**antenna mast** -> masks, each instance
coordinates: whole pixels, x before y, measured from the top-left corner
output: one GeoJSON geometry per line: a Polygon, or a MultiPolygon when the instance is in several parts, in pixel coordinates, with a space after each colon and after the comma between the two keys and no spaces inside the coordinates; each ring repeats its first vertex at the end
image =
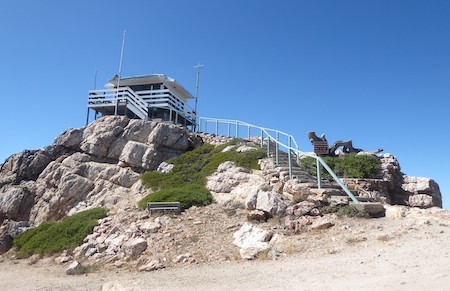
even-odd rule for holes
{"type": "Polygon", "coordinates": [[[96,67],[94,77],[94,88],[92,89],[96,90],[97,75],[98,70],[96,67]]]}
{"type": "Polygon", "coordinates": [[[118,77],[117,86],[117,90],[116,99],[117,97],[116,103],[115,110],[115,114],[116,116],[118,112],[118,108],[119,98],[118,100],[119,94],[119,88],[121,76],[122,66],[124,50],[126,34],[126,30],[125,32],[124,30],[123,37],[121,52],[120,59],[118,77]]]}
{"type": "Polygon", "coordinates": [[[202,67],[205,65],[201,65],[198,61],[198,64],[195,66],[193,67],[197,69],[196,82],[195,102],[195,115],[197,115],[197,111],[198,97],[199,83],[200,71],[200,67],[202,67]]]}

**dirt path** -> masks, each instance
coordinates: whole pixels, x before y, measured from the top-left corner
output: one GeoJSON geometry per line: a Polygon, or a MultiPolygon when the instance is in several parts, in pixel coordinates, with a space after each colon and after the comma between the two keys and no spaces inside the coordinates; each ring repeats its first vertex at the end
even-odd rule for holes
{"type": "Polygon", "coordinates": [[[148,273],[141,273],[124,270],[114,271],[101,271],[80,276],[68,276],[64,274],[64,267],[50,264],[44,259],[34,265],[28,265],[26,261],[13,261],[5,260],[0,263],[0,290],[101,290],[102,286],[106,290],[234,290],[238,289],[263,290],[406,290],[448,290],[450,283],[450,228],[447,224],[411,221],[407,220],[389,220],[385,218],[367,221],[363,224],[359,221],[346,221],[326,232],[306,235],[293,236],[289,238],[302,246],[303,251],[277,260],[262,260],[246,262],[217,262],[205,264],[181,266],[148,273]]]}

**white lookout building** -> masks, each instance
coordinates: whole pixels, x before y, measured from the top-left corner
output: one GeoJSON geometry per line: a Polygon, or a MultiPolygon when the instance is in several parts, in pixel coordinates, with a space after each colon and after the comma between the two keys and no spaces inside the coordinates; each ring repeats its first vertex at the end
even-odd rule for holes
{"type": "Polygon", "coordinates": [[[88,96],[88,103],[87,124],[89,120],[89,111],[94,109],[96,119],[98,113],[105,115],[123,115],[133,118],[137,118],[145,120],[152,120],[169,121],[186,126],[194,126],[196,121],[196,112],[187,104],[189,100],[194,98],[189,92],[174,79],[162,74],[151,74],[141,76],[123,77],[119,79],[117,75],[105,85],[105,89],[95,90],[90,90],[88,96]]]}

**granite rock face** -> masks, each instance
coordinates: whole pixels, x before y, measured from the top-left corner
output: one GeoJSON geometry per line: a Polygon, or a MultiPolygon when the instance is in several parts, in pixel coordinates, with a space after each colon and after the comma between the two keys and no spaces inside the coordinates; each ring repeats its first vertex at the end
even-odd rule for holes
{"type": "Polygon", "coordinates": [[[414,207],[428,208],[433,206],[442,207],[442,196],[438,185],[434,180],[429,178],[409,176],[404,174],[396,157],[390,153],[374,155],[380,159],[382,174],[378,179],[345,179],[346,183],[350,188],[364,192],[364,196],[374,198],[379,201],[390,204],[396,204],[414,207]]]}
{"type": "Polygon", "coordinates": [[[201,139],[183,127],[174,124],[130,119],[123,116],[104,116],[85,128],[67,130],[57,137],[52,145],[38,150],[27,150],[9,157],[0,167],[0,226],[5,219],[12,221],[28,221],[33,225],[52,219],[57,220],[80,211],[94,207],[113,207],[124,197],[136,201],[145,194],[140,181],[140,174],[146,171],[155,170],[163,161],[194,148],[202,143],[201,139]]]}
{"type": "MultiPolygon", "coordinates": [[[[381,167],[381,173],[375,177],[369,178],[342,178],[343,183],[351,190],[358,193],[358,196],[371,199],[371,200],[387,204],[403,205],[407,206],[424,208],[437,207],[442,207],[442,198],[439,186],[433,179],[420,177],[409,176],[403,173],[396,157],[391,154],[388,153],[384,154],[371,154],[379,159],[381,167]]],[[[324,192],[321,190],[316,190],[317,184],[315,177],[310,177],[304,176],[289,180],[285,182],[283,188],[280,192],[293,197],[301,197],[313,202],[332,202],[333,197],[336,193],[331,193],[329,189],[324,192]]],[[[327,187],[340,189],[336,184],[327,184],[329,181],[323,181],[327,187]]],[[[273,179],[272,184],[278,183],[280,179],[273,179]]]]}

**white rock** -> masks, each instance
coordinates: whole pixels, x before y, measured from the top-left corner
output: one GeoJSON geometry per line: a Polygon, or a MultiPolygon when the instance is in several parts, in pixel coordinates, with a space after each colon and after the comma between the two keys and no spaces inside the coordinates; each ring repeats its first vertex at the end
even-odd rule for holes
{"type": "Polygon", "coordinates": [[[165,215],[161,216],[160,216],[156,218],[155,217],[155,222],[163,226],[165,226],[169,224],[170,224],[171,220],[171,218],[169,216],[165,215]]]}
{"type": "Polygon", "coordinates": [[[139,229],[143,231],[143,232],[150,233],[154,233],[158,232],[161,227],[161,224],[156,222],[151,221],[147,221],[145,222],[139,226],[139,229]]]}
{"type": "Polygon", "coordinates": [[[249,146],[243,145],[241,146],[236,149],[236,152],[242,153],[256,150],[257,148],[249,146]]]}
{"type": "Polygon", "coordinates": [[[147,241],[143,238],[137,238],[129,240],[125,244],[124,242],[123,249],[124,253],[132,259],[136,259],[138,257],[146,250],[147,246],[147,241]]]}
{"type": "Polygon", "coordinates": [[[101,287],[100,291],[121,291],[126,290],[118,281],[114,281],[112,282],[108,282],[103,284],[101,287]]]}
{"type": "Polygon", "coordinates": [[[75,275],[80,268],[82,267],[80,263],[77,261],[73,261],[68,267],[65,272],[66,272],[67,275],[75,275]]]}
{"type": "Polygon", "coordinates": [[[158,166],[157,171],[158,171],[162,173],[167,173],[171,172],[174,166],[173,164],[169,164],[165,162],[163,162],[158,166]]]}
{"type": "Polygon", "coordinates": [[[236,147],[233,145],[231,145],[226,147],[221,151],[223,153],[228,152],[234,148],[236,147]]]}
{"type": "Polygon", "coordinates": [[[152,271],[164,268],[164,264],[162,263],[160,259],[154,259],[156,260],[152,260],[146,264],[140,267],[139,270],[141,272],[146,271],[144,272],[152,271]]]}
{"type": "Polygon", "coordinates": [[[86,251],[85,256],[88,257],[89,257],[98,252],[97,248],[95,247],[91,247],[93,248],[90,248],[86,251]]]}
{"type": "Polygon", "coordinates": [[[329,216],[323,216],[325,217],[320,217],[314,220],[311,226],[311,229],[317,229],[315,230],[322,229],[326,229],[334,226],[335,224],[335,217],[329,216]]]}
{"type": "Polygon", "coordinates": [[[249,223],[245,223],[238,231],[233,234],[234,239],[233,243],[240,248],[240,253],[242,258],[247,259],[254,259],[258,253],[268,250],[270,246],[269,242],[273,235],[273,233],[259,228],[249,223]]]}
{"type": "Polygon", "coordinates": [[[273,215],[282,215],[287,208],[287,204],[282,200],[281,200],[276,192],[269,192],[258,189],[258,190],[250,193],[247,198],[245,202],[246,208],[249,210],[262,210],[273,215]]]}
{"type": "Polygon", "coordinates": [[[405,206],[391,205],[384,205],[385,211],[385,217],[391,219],[398,219],[402,218],[406,216],[407,210],[405,206]]]}
{"type": "Polygon", "coordinates": [[[408,205],[412,207],[428,208],[431,207],[435,206],[433,202],[433,197],[429,195],[425,194],[415,194],[417,195],[413,195],[409,196],[408,201],[408,205]]]}

